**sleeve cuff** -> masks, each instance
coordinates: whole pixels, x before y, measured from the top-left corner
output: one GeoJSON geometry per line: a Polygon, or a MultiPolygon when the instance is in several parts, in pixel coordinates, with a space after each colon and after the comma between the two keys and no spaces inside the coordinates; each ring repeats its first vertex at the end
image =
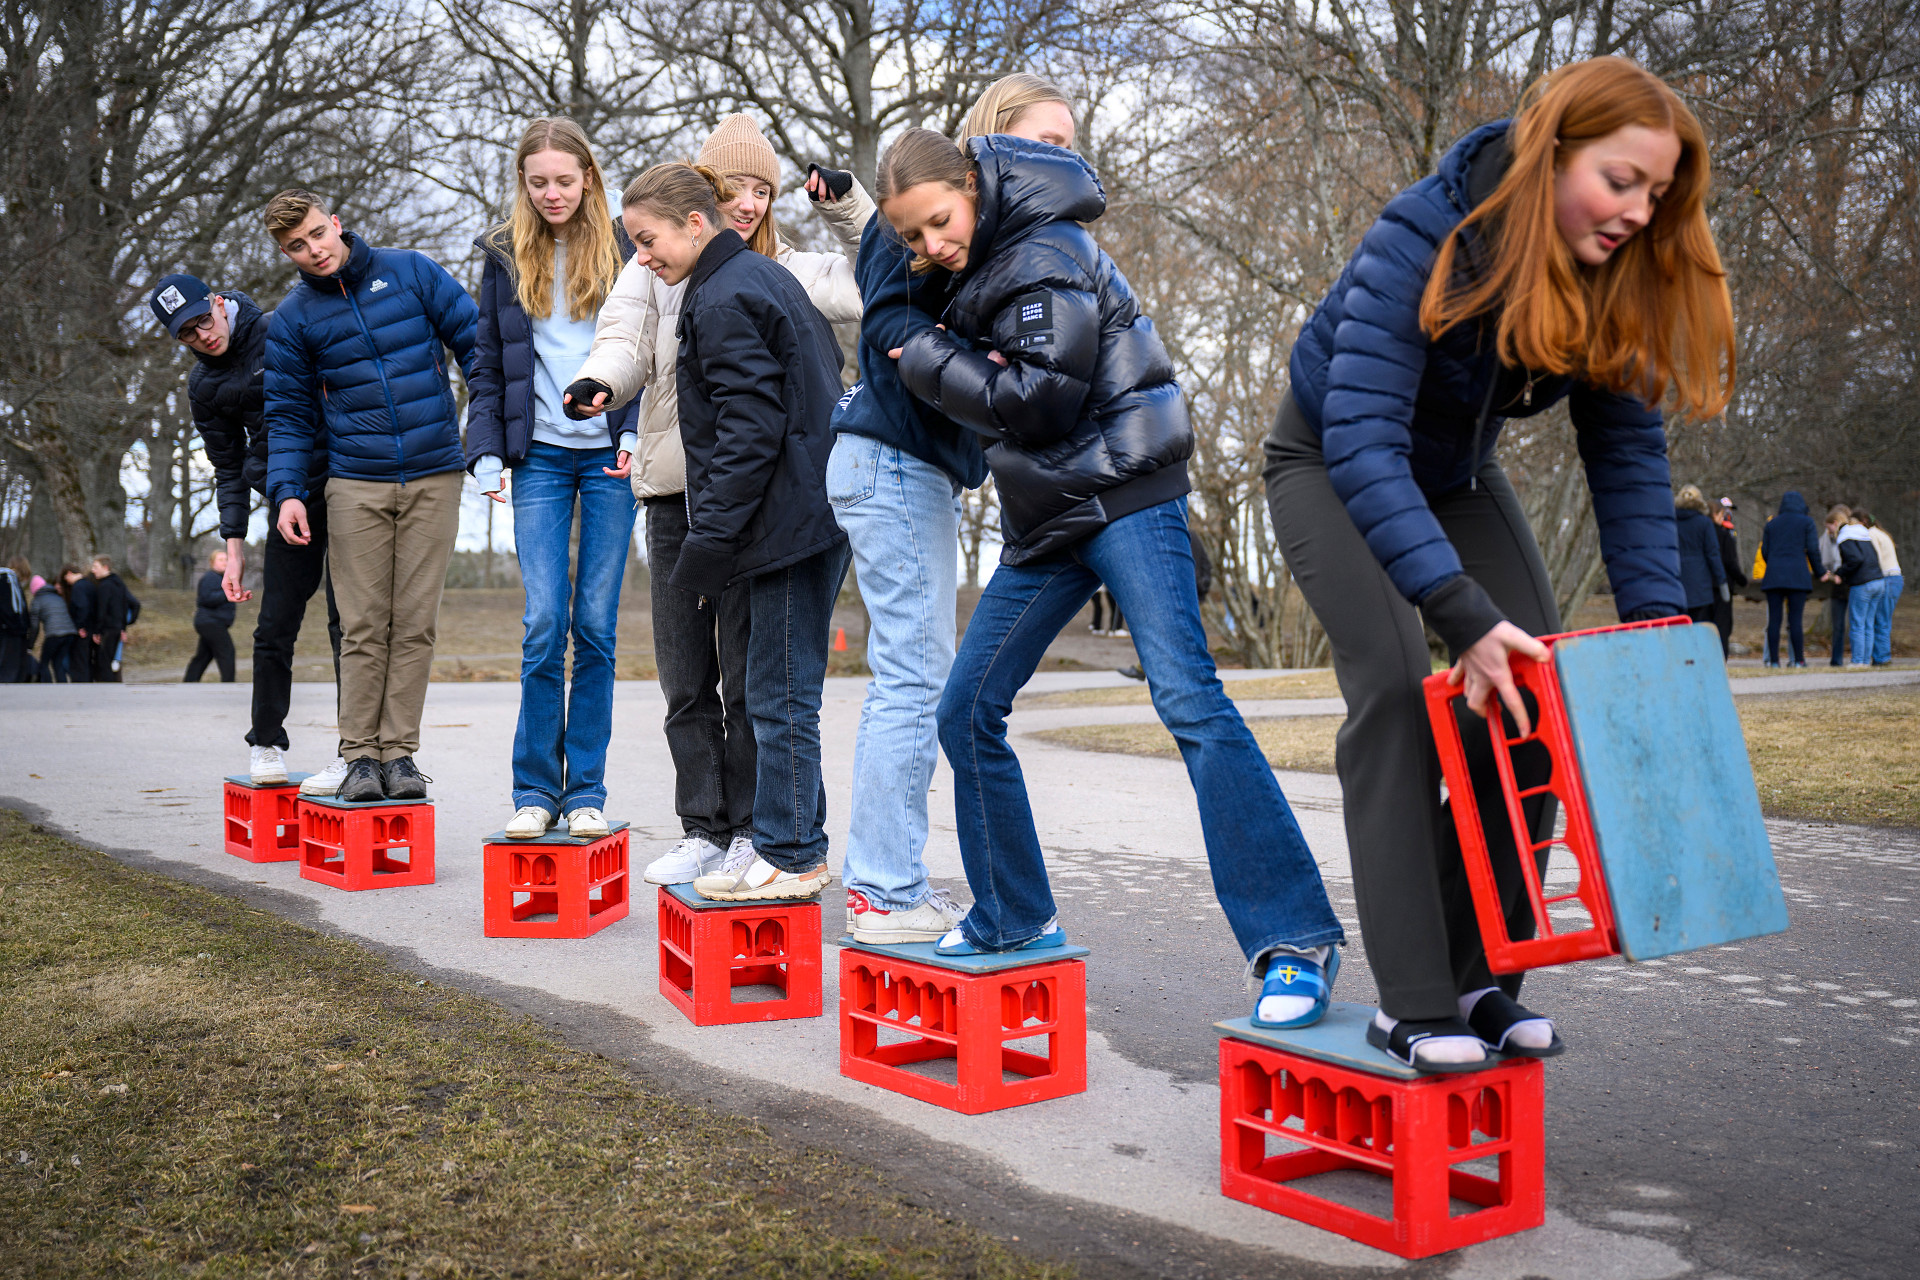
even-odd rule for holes
{"type": "Polygon", "coordinates": [[[1480,584],[1463,572],[1443,582],[1420,602],[1420,608],[1427,623],[1448,647],[1451,655],[1456,658],[1506,618],[1480,584]]]}
{"type": "Polygon", "coordinates": [[[1665,605],[1649,605],[1634,610],[1621,616],[1622,623],[1631,623],[1653,621],[1684,614],[1686,610],[1665,605]]]}
{"type": "Polygon", "coordinates": [[[616,452],[624,452],[630,455],[638,455],[638,435],[632,431],[623,431],[619,435],[616,447],[616,452]]]}
{"type": "Polygon", "coordinates": [[[682,545],[669,585],[712,599],[718,599],[732,578],[734,556],[730,551],[703,545],[689,539],[682,545]]]}
{"type": "Polygon", "coordinates": [[[485,493],[493,492],[499,489],[504,467],[503,461],[498,455],[488,454],[477,459],[473,467],[473,474],[480,492],[485,493]]]}

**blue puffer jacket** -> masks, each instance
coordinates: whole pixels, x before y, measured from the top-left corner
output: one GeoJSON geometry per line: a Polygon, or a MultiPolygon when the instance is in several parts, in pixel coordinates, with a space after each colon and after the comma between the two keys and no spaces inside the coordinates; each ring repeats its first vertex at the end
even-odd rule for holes
{"type": "Polygon", "coordinates": [[[463,469],[456,407],[442,350],[450,347],[470,377],[478,312],[472,298],[440,265],[416,251],[378,249],[348,232],[349,260],[330,278],[301,274],[300,282],[273,313],[267,344],[265,406],[270,453],[266,491],[271,502],[307,497],[308,455],[318,438],[328,441],[330,475],[357,480],[396,482],[463,469]]]}
{"type": "Polygon", "coordinates": [[[1762,534],[1761,553],[1765,563],[1765,573],[1758,585],[1764,590],[1787,590],[1810,591],[1822,568],[1818,527],[1810,515],[1804,497],[1798,491],[1787,491],[1782,497],[1776,516],[1767,522],[1762,534]]]}
{"type": "Polygon", "coordinates": [[[1675,516],[1681,577],[1687,609],[1705,607],[1718,599],[1719,588],[1728,581],[1721,554],[1718,532],[1711,518],[1702,512],[1686,508],[1675,508],[1675,516]]]}
{"type": "MultiPolygon", "coordinates": [[[[1309,423],[1319,431],[1330,479],[1353,520],[1403,596],[1426,609],[1429,621],[1450,645],[1471,644],[1501,619],[1488,598],[1464,575],[1460,559],[1428,505],[1427,498],[1463,488],[1491,456],[1506,418],[1536,414],[1568,396],[1617,610],[1623,619],[1683,612],[1668,460],[1661,414],[1634,398],[1562,377],[1536,376],[1500,365],[1489,325],[1463,324],[1430,342],[1418,321],[1421,298],[1440,246],[1474,206],[1493,191],[1510,160],[1505,140],[1509,121],[1477,128],[1448,152],[1435,172],[1390,200],[1301,334],[1290,359],[1292,395],[1309,423]],[[1437,616],[1444,591],[1452,626],[1437,616]]],[[[1480,246],[1469,242],[1456,259],[1468,269],[1480,246]]]]}

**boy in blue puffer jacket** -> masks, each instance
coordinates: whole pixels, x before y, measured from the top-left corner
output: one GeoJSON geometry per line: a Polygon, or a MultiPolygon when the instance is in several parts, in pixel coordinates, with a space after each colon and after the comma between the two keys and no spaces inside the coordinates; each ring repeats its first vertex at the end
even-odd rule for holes
{"type": "Polygon", "coordinates": [[[331,476],[325,494],[330,570],[342,627],[339,731],[347,772],[338,794],[349,801],[425,798],[425,780],[414,764],[445,574],[457,532],[464,458],[443,349],[450,348],[470,373],[478,317],[474,300],[443,268],[419,252],[378,249],[350,233],[312,193],[291,189],[269,201],[263,221],[281,249],[300,271],[300,282],[273,314],[267,342],[265,408],[269,445],[267,495],[279,510],[276,527],[287,541],[303,546],[311,535],[306,508],[310,453],[321,436],[328,440],[331,476]]]}

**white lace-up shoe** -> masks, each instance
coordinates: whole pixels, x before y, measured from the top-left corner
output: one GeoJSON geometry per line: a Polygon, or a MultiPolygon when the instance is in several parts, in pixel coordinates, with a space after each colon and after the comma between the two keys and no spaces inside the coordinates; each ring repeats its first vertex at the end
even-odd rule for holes
{"type": "Polygon", "coordinates": [[[967,910],[959,905],[944,891],[935,889],[920,903],[909,909],[889,911],[875,907],[864,895],[849,888],[847,900],[848,927],[855,940],[872,944],[895,944],[938,941],[950,930],[955,929],[967,910]]]}
{"type": "Polygon", "coordinates": [[[521,806],[504,827],[504,833],[508,839],[536,839],[546,834],[553,820],[544,808],[537,806],[521,806]]]}
{"type": "Polygon", "coordinates": [[[325,768],[302,781],[299,788],[300,794],[314,796],[336,796],[346,774],[348,764],[343,758],[337,757],[325,768]]]}
{"type": "MultiPolygon", "coordinates": [[[[817,898],[834,879],[825,859],[816,867],[799,873],[783,871],[758,856],[748,841],[743,852],[751,857],[730,857],[725,867],[718,873],[702,876],[694,881],[694,890],[705,898],[722,901],[754,901],[817,898]]],[[[740,847],[743,842],[736,840],[735,847],[740,847]]]]}
{"type": "Polygon", "coordinates": [[[276,746],[252,746],[250,750],[249,777],[255,785],[284,785],[289,781],[283,751],[276,746]]]}
{"type": "Polygon", "coordinates": [[[578,839],[598,839],[609,834],[610,828],[601,809],[583,806],[570,812],[566,819],[571,837],[578,839]]]}
{"type": "Polygon", "coordinates": [[[727,852],[702,835],[690,834],[681,840],[672,850],[649,864],[642,874],[646,882],[663,885],[688,883],[704,875],[720,870],[727,860],[727,852]]]}

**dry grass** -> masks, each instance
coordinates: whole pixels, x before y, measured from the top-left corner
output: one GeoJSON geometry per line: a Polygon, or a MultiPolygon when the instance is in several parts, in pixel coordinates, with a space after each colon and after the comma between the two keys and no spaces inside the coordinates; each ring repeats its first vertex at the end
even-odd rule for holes
{"type": "MultiPolygon", "coordinates": [[[[1330,669],[1275,676],[1224,680],[1223,684],[1230,698],[1237,701],[1339,697],[1338,685],[1330,669]]],[[[1148,705],[1152,701],[1147,685],[1135,683],[1131,685],[1024,695],[1018,701],[1018,709],[1031,710],[1091,706],[1148,705]]]]}
{"type": "MultiPolygon", "coordinates": [[[[1345,718],[1338,715],[1247,719],[1247,723],[1271,765],[1277,769],[1330,773],[1334,771],[1334,737],[1345,718]]],[[[1180,759],[1178,749],[1170,733],[1159,722],[1152,723],[1081,726],[1041,731],[1028,735],[1058,745],[1084,750],[1180,759]]]]}
{"type": "Polygon", "coordinates": [[[377,956],[203,891],[121,865],[0,811],[0,1099],[6,1158],[0,1176],[0,1276],[471,1277],[485,1276],[1050,1277],[1067,1273],[1012,1256],[981,1232],[905,1201],[868,1168],[775,1138],[753,1124],[677,1101],[607,1059],[570,1049],[551,1032],[478,999],[395,972],[377,956]]]}

